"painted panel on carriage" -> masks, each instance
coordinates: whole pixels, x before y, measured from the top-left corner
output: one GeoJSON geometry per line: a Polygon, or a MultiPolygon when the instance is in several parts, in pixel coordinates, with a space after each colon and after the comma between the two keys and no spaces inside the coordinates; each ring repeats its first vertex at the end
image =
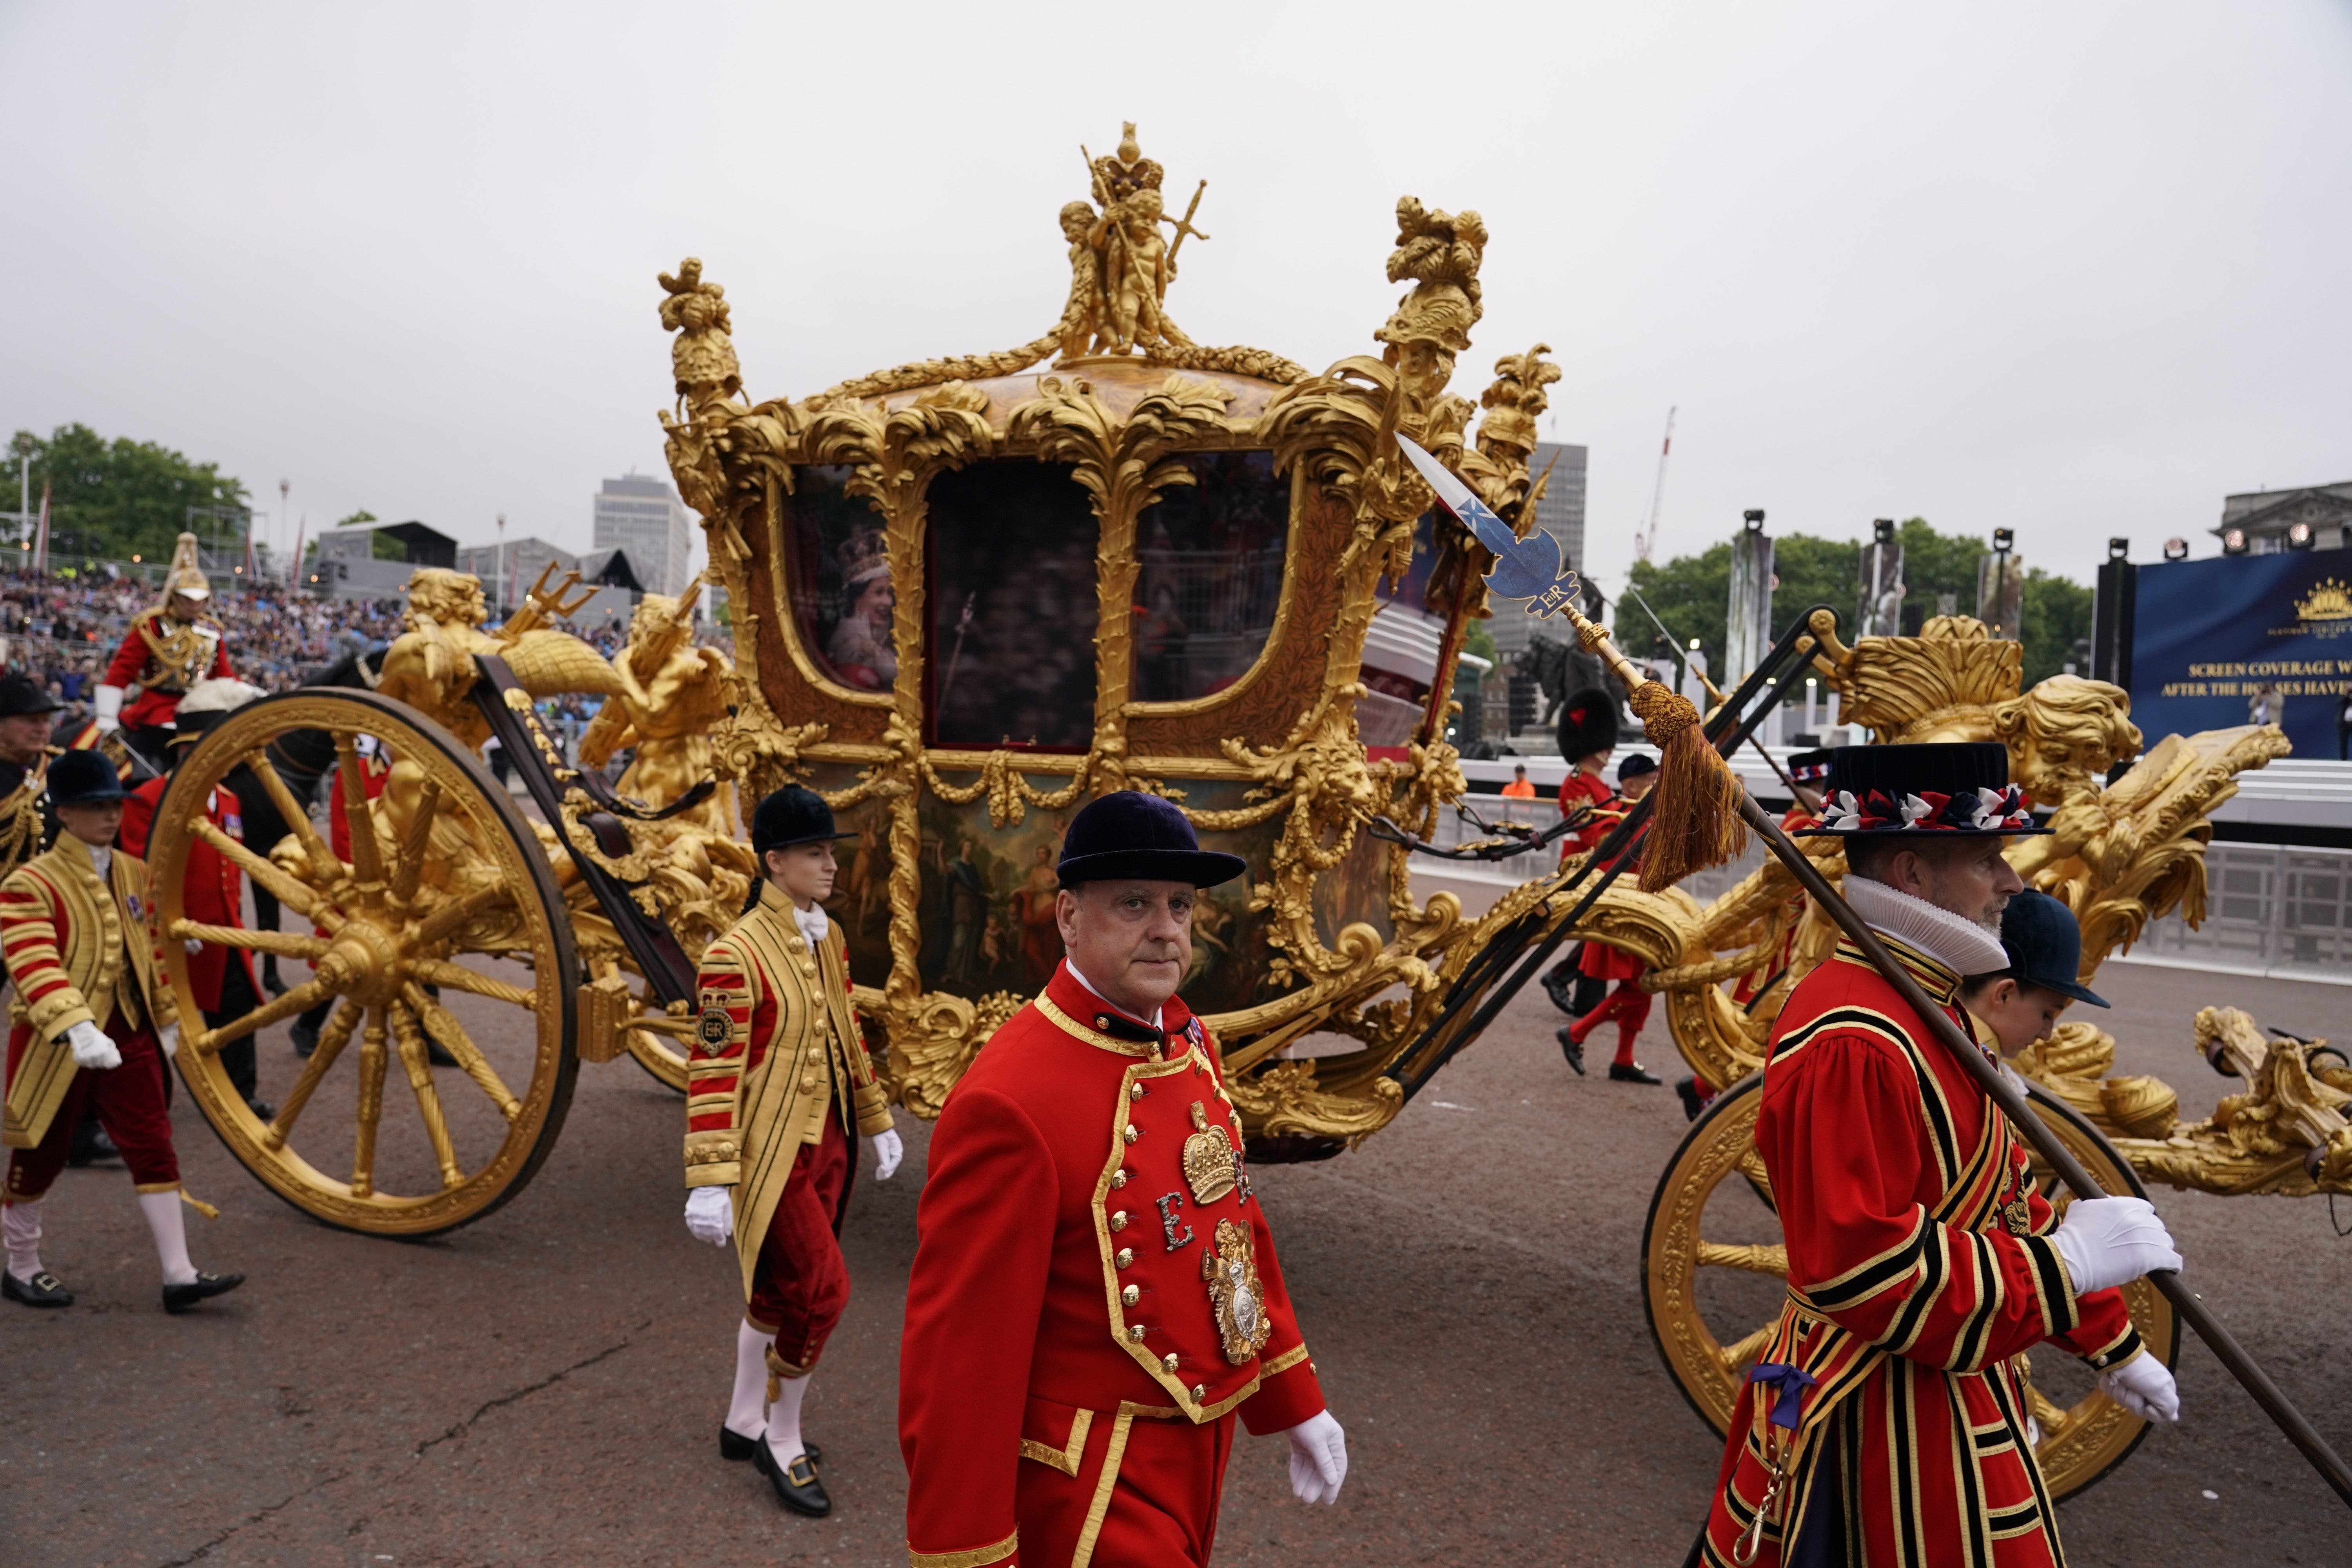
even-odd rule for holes
{"type": "Polygon", "coordinates": [[[1045,751],[1085,751],[1093,736],[1097,674],[1095,639],[1098,618],[1096,558],[1098,527],[1087,495],[1069,467],[1015,458],[981,462],[935,477],[926,491],[929,571],[929,721],[932,743],[946,746],[1015,745],[1045,751]]]}
{"type": "Polygon", "coordinates": [[[1214,695],[1245,676],[1265,648],[1278,608],[1289,530],[1290,482],[1276,472],[1270,451],[1188,453],[1180,458],[1193,482],[1167,487],[1138,518],[1138,576],[1133,611],[1134,698],[1138,701],[1178,701],[1214,695]]]}
{"type": "MultiPolygon", "coordinates": [[[[1033,995],[1062,955],[1054,915],[1055,860],[1073,807],[1055,813],[1031,807],[1020,824],[993,826],[984,799],[959,806],[928,795],[918,811],[922,837],[918,870],[919,965],[924,990],[976,997],[998,991],[1033,995]]],[[[1277,994],[1264,979],[1274,953],[1265,939],[1265,915],[1250,909],[1250,899],[1281,830],[1278,818],[1235,832],[1202,832],[1202,844],[1242,856],[1251,869],[1231,883],[1203,891],[1194,917],[1193,960],[1181,991],[1195,1009],[1211,1014],[1240,1008],[1277,994]]],[[[842,867],[828,910],[849,940],[852,978],[858,984],[881,987],[889,973],[889,803],[877,800],[849,807],[838,816],[842,829],[858,836],[837,846],[842,867]]],[[[1351,857],[1318,883],[1318,915],[1328,937],[1348,921],[1369,920],[1380,928],[1378,859],[1351,857]]],[[[1243,805],[1244,784],[1230,781],[1182,781],[1186,804],[1195,809],[1230,810],[1243,805]]],[[[812,767],[809,784],[824,791],[853,784],[857,773],[846,763],[812,767]]],[[[1032,775],[1029,783],[1042,792],[1067,783],[1053,775],[1032,775]]],[[[947,782],[961,786],[978,776],[950,773],[947,782]]]]}
{"type": "Polygon", "coordinates": [[[895,597],[880,515],[865,498],[851,495],[846,488],[854,470],[849,465],[803,465],[794,468],[794,492],[782,498],[782,531],[793,615],[801,644],[826,677],[853,689],[887,690],[895,683],[898,665],[890,627],[895,597]]]}

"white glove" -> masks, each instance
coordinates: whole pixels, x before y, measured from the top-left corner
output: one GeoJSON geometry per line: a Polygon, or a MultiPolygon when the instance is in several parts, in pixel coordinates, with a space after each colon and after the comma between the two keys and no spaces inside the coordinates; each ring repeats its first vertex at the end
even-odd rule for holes
{"type": "Polygon", "coordinates": [[[877,1157],[877,1180],[890,1180],[903,1159],[903,1143],[893,1127],[866,1140],[877,1157]]]}
{"type": "Polygon", "coordinates": [[[180,1026],[176,1022],[163,1024],[158,1032],[158,1042],[167,1060],[174,1058],[179,1045],[180,1026]]]}
{"type": "Polygon", "coordinates": [[[2053,1237],[2078,1296],[2126,1283],[2156,1269],[2180,1270],[2183,1262],[2162,1222],[2147,1201],[2134,1196],[2074,1201],[2053,1237]]]}
{"type": "Polygon", "coordinates": [[[120,716],[125,696],[125,688],[117,685],[102,684],[96,688],[93,703],[95,725],[100,734],[110,733],[120,728],[120,716]]]}
{"type": "Polygon", "coordinates": [[[202,939],[184,938],[184,949],[186,953],[193,955],[200,953],[205,945],[202,939]]]}
{"type": "Polygon", "coordinates": [[[116,1043],[91,1022],[85,1020],[69,1026],[67,1036],[70,1050],[78,1068],[106,1071],[121,1066],[121,1058],[116,1043]]]}
{"type": "Polygon", "coordinates": [[[2145,1350],[2129,1361],[2098,1374],[2098,1388],[2136,1416],[2147,1421],[2169,1424],[2178,1422],[2179,1406],[2176,1380],[2158,1357],[2145,1350]]]}
{"type": "Polygon", "coordinates": [[[691,1188],[685,1208],[686,1224],[690,1235],[697,1240],[720,1247],[728,1246],[732,1240],[733,1216],[730,1188],[723,1185],[703,1185],[691,1188]]]}
{"type": "Polygon", "coordinates": [[[1286,1431],[1290,1448],[1289,1471],[1293,1492],[1301,1501],[1335,1503],[1348,1469],[1344,1430],[1327,1409],[1286,1431]]]}

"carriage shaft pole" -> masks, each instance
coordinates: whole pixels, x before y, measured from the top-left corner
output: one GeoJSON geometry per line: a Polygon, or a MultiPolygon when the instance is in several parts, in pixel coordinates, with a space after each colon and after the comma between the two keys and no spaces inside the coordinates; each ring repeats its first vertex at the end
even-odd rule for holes
{"type": "MultiPolygon", "coordinates": [[[[1956,1060],[1998,1106],[2012,1126],[2079,1198],[2104,1198],[2107,1194],[1997,1067],[1928,996],[1870,928],[1764,810],[1742,790],[1739,796],[1741,815],[1820,908],[1829,914],[1956,1060]]],[[[2158,1270],[2147,1276],[2347,1506],[2352,1506],[2352,1471],[2306,1417],[2291,1402],[2175,1270],[2158,1270]]]]}

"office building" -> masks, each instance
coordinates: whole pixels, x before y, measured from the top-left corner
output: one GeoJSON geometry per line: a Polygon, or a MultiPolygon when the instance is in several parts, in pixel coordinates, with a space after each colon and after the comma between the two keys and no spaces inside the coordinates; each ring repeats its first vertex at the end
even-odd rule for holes
{"type": "Polygon", "coordinates": [[[2352,481],[2226,496],[2221,521],[2212,531],[2224,540],[2233,530],[2243,532],[2248,554],[2277,553],[2290,547],[2289,531],[2298,524],[2306,526],[2313,549],[2336,549],[2352,542],[2352,481]]]}
{"type": "MultiPolygon", "coordinates": [[[[1549,468],[1549,476],[1534,507],[1536,525],[1550,534],[1559,545],[1563,564],[1581,571],[1585,563],[1585,509],[1588,448],[1583,446],[1538,441],[1528,463],[1530,484],[1549,468]]],[[[1557,623],[1540,628],[1524,611],[1524,601],[1490,599],[1493,618],[1486,623],[1499,654],[1510,655],[1526,649],[1531,637],[1539,633],[1562,640],[1557,623]]]]}
{"type": "Polygon", "coordinates": [[[693,540],[693,517],[666,481],[633,475],[605,480],[594,500],[593,548],[600,552],[624,548],[646,578],[641,584],[645,592],[670,595],[680,593],[689,578],[693,540]]]}
{"type": "Polygon", "coordinates": [[[485,596],[496,614],[521,603],[546,567],[554,566],[550,587],[562,583],[565,574],[580,565],[579,557],[539,538],[528,536],[462,545],[457,552],[456,568],[480,579],[485,596]]]}

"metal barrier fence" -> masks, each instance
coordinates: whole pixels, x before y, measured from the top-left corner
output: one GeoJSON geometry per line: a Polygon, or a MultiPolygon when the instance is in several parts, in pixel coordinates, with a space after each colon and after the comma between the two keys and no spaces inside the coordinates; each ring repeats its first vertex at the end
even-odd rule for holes
{"type": "Polygon", "coordinates": [[[2206,850],[2207,909],[2203,925],[2192,931],[2178,915],[2151,924],[2124,961],[2352,984],[2352,849],[2217,843],[2206,850]]]}

